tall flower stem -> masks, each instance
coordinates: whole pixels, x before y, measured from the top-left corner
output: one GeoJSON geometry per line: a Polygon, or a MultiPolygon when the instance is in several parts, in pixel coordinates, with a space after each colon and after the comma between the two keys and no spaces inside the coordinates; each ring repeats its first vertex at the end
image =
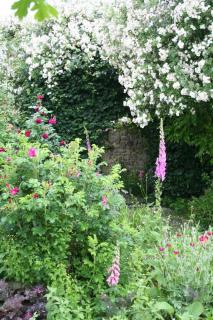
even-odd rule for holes
{"type": "Polygon", "coordinates": [[[160,211],[161,205],[162,187],[162,183],[165,179],[166,175],[166,149],[164,135],[163,125],[163,121],[161,118],[160,123],[160,136],[159,153],[158,157],[156,160],[156,164],[155,175],[157,178],[155,186],[155,192],[156,206],[160,211]]]}

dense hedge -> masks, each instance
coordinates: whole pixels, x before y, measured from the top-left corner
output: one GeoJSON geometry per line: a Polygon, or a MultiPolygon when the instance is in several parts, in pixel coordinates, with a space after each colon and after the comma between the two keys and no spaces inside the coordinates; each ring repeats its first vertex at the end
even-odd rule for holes
{"type": "Polygon", "coordinates": [[[113,125],[112,121],[114,121],[128,113],[128,109],[123,106],[124,93],[122,88],[117,79],[117,75],[114,69],[110,67],[106,62],[101,61],[98,57],[92,65],[88,65],[84,58],[79,55],[75,62],[75,69],[58,76],[57,82],[58,82],[57,90],[55,90],[48,97],[48,89],[43,82],[42,78],[38,74],[30,81],[26,80],[24,71],[20,76],[17,86],[22,86],[24,89],[21,96],[16,99],[16,104],[18,108],[23,111],[27,111],[29,104],[34,103],[36,94],[45,94],[44,104],[56,115],[58,122],[56,129],[65,141],[69,141],[77,137],[85,139],[85,126],[89,132],[90,136],[92,142],[98,142],[103,135],[105,129],[113,125]]]}

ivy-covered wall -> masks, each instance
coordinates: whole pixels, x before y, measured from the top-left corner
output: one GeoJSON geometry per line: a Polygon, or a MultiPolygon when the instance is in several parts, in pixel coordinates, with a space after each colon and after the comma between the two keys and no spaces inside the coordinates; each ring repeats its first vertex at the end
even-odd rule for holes
{"type": "Polygon", "coordinates": [[[85,139],[85,127],[88,131],[92,143],[100,142],[105,129],[114,126],[112,122],[129,113],[127,107],[123,106],[124,95],[122,87],[117,80],[118,76],[115,70],[108,65],[108,63],[101,61],[98,57],[91,66],[79,55],[75,62],[75,68],[63,74],[58,76],[57,83],[57,89],[53,91],[51,95],[48,94],[49,91],[38,74],[30,81],[24,78],[24,72],[20,77],[17,86],[21,85],[24,89],[21,96],[16,99],[16,106],[26,113],[29,105],[35,103],[35,98],[37,94],[44,94],[44,103],[49,110],[52,110],[57,119],[58,124],[55,128],[65,141],[69,141],[77,137],[85,139]]]}

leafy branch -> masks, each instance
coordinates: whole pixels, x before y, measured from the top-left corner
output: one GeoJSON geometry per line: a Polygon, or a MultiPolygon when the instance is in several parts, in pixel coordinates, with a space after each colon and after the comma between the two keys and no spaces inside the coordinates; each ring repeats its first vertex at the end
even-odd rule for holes
{"type": "Polygon", "coordinates": [[[41,21],[51,17],[57,17],[58,15],[56,8],[55,8],[46,2],[46,0],[19,0],[12,4],[12,9],[15,10],[15,14],[19,19],[23,19],[27,15],[29,10],[34,11],[35,11],[35,15],[34,16],[36,20],[41,21]]]}

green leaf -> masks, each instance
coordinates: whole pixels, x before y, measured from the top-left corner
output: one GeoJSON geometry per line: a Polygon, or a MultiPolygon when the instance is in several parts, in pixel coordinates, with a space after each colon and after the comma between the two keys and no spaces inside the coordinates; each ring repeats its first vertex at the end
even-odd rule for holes
{"type": "Polygon", "coordinates": [[[157,302],[154,307],[156,311],[165,311],[171,315],[174,314],[174,309],[171,305],[166,302],[157,302]]]}
{"type": "Polygon", "coordinates": [[[35,17],[38,21],[42,21],[46,19],[46,18],[50,18],[52,16],[56,17],[58,16],[58,12],[57,11],[54,7],[50,5],[44,0],[18,0],[12,5],[12,9],[16,11],[15,14],[17,16],[21,19],[25,17],[28,13],[28,11],[30,8],[31,4],[35,4],[34,5],[31,10],[36,11],[35,16],[35,17]]]}
{"type": "Polygon", "coordinates": [[[192,315],[195,320],[199,318],[200,315],[204,312],[204,308],[201,302],[197,301],[194,302],[186,308],[187,312],[191,315],[192,315]]]}
{"type": "Polygon", "coordinates": [[[27,15],[28,14],[28,10],[33,0],[18,0],[20,1],[16,1],[12,6],[12,9],[16,11],[15,14],[17,16],[21,19],[27,15]]]}
{"type": "Polygon", "coordinates": [[[42,21],[46,19],[46,18],[50,18],[51,16],[55,16],[55,18],[58,14],[57,10],[53,7],[45,2],[45,0],[38,0],[32,8],[33,11],[37,11],[35,15],[35,17],[38,21],[42,21]]]}

